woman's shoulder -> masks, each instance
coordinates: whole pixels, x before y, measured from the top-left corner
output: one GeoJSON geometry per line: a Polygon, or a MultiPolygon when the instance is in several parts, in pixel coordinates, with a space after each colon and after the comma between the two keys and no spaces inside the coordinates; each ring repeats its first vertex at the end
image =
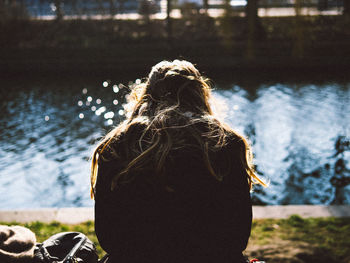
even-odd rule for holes
{"type": "Polygon", "coordinates": [[[233,147],[238,150],[239,149],[244,146],[244,137],[231,130],[229,130],[228,132],[227,130],[226,137],[227,144],[229,147],[233,147]]]}

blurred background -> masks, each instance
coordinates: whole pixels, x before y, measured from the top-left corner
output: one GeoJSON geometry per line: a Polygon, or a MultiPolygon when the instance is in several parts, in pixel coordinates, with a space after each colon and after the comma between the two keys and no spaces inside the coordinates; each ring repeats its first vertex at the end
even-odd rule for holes
{"type": "Polygon", "coordinates": [[[256,170],[271,185],[267,188],[256,187],[252,194],[254,204],[350,204],[350,1],[342,0],[99,0],[0,0],[0,193],[0,209],[93,206],[89,192],[89,158],[98,140],[124,118],[125,96],[133,85],[140,83],[154,64],[164,59],[183,58],[195,63],[201,72],[213,80],[215,110],[220,118],[250,139],[255,156],[256,170]]]}

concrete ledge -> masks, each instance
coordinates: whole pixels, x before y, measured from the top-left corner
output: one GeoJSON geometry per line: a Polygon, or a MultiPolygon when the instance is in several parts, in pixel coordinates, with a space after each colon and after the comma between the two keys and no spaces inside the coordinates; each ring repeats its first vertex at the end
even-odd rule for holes
{"type": "MultiPolygon", "coordinates": [[[[53,208],[30,210],[0,210],[0,222],[16,222],[23,223],[37,221],[48,223],[54,221],[70,224],[76,224],[90,220],[94,220],[94,209],[90,207],[88,208],[53,208]]],[[[287,218],[295,214],[305,218],[316,217],[350,217],[350,205],[329,206],[315,205],[288,205],[286,206],[253,206],[253,215],[254,219],[273,218],[287,218]]]]}
{"type": "Polygon", "coordinates": [[[76,224],[90,220],[94,220],[94,211],[93,207],[89,208],[47,208],[32,210],[0,210],[0,222],[14,222],[24,223],[28,222],[39,221],[47,223],[54,221],[56,221],[68,224],[76,224]]]}
{"type": "Polygon", "coordinates": [[[336,205],[332,206],[320,205],[287,205],[285,206],[253,206],[253,215],[254,219],[265,218],[287,218],[295,214],[300,216],[304,218],[317,217],[350,217],[350,205],[336,205]]]}

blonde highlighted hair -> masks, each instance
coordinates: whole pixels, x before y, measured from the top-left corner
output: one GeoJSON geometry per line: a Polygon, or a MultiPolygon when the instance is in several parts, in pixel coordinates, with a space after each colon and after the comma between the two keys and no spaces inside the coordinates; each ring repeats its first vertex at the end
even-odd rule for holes
{"type": "Polygon", "coordinates": [[[252,154],[249,145],[243,136],[239,135],[226,125],[219,122],[213,115],[209,102],[211,94],[211,86],[210,81],[202,76],[192,63],[183,60],[163,61],[154,66],[145,82],[134,87],[127,98],[126,114],[128,118],[106,135],[95,150],[92,157],[91,180],[91,195],[94,196],[96,182],[98,174],[98,163],[101,158],[105,161],[127,157],[119,156],[120,152],[113,147],[113,143],[118,141],[121,136],[131,133],[138,127],[143,131],[133,142],[123,149],[128,157],[127,162],[120,172],[114,175],[111,184],[112,191],[117,186],[128,181],[136,171],[140,171],[152,168],[158,180],[163,180],[166,175],[165,165],[170,152],[175,149],[179,150],[189,146],[185,138],[188,134],[197,142],[189,147],[195,147],[202,152],[204,162],[210,174],[220,181],[223,175],[216,172],[210,160],[209,153],[217,151],[227,144],[227,137],[233,137],[239,141],[239,161],[242,167],[246,172],[248,182],[251,188],[253,183],[265,184],[255,173],[252,162],[252,154]],[[203,129],[197,127],[208,127],[203,129]]]}

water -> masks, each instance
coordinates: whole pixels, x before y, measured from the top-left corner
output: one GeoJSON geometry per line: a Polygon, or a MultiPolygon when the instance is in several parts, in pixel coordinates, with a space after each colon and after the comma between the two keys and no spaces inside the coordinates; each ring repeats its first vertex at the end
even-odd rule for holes
{"type": "MultiPolygon", "coordinates": [[[[77,79],[43,80],[34,79],[0,80],[0,103],[1,107],[0,128],[0,209],[52,207],[93,206],[89,193],[89,158],[97,140],[123,118],[123,105],[127,88],[115,80],[99,79],[77,79]]],[[[248,136],[253,146],[257,170],[264,179],[269,181],[269,188],[256,187],[253,193],[254,204],[350,204],[350,171],[349,167],[350,153],[350,81],[306,82],[263,82],[253,85],[229,80],[218,84],[214,92],[214,97],[217,102],[216,111],[220,117],[241,133],[248,136]]],[[[120,81],[127,86],[127,81],[120,81]]]]}

